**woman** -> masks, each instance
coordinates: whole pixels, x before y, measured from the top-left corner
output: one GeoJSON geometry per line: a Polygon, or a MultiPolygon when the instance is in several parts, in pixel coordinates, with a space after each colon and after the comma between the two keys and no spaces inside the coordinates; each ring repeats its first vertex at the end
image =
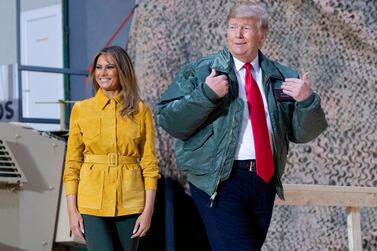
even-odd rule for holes
{"type": "Polygon", "coordinates": [[[149,107],[141,101],[138,91],[137,81],[132,63],[125,50],[117,46],[102,49],[94,58],[90,74],[96,93],[95,97],[76,103],[73,107],[70,120],[70,132],[68,142],[64,178],[65,192],[67,196],[68,210],[71,231],[75,237],[86,241],[88,250],[137,250],[139,237],[144,236],[150,227],[156,193],[158,170],[154,146],[154,129],[151,111],[149,107]]]}

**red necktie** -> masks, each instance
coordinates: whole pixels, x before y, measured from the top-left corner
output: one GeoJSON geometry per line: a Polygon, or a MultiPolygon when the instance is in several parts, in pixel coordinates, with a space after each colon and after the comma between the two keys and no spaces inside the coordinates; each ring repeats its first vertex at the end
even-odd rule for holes
{"type": "Polygon", "coordinates": [[[247,101],[250,116],[252,125],[252,129],[254,138],[254,144],[256,159],[256,167],[257,175],[261,177],[265,182],[268,182],[274,174],[274,166],[272,152],[269,137],[265,114],[264,106],[262,98],[260,91],[256,82],[252,76],[251,72],[252,66],[250,63],[245,63],[244,67],[246,71],[245,76],[245,85],[247,101]]]}

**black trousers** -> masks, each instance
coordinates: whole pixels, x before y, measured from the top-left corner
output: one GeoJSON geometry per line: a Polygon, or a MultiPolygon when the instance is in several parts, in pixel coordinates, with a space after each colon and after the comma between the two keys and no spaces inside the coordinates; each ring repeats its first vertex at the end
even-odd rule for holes
{"type": "Polygon", "coordinates": [[[210,196],[190,183],[191,192],[194,202],[198,209],[205,226],[208,238],[213,251],[249,251],[260,250],[266,237],[271,219],[276,191],[273,182],[266,183],[254,172],[233,165],[233,169],[229,179],[221,183],[218,189],[218,194],[211,209],[209,205],[210,196]]]}

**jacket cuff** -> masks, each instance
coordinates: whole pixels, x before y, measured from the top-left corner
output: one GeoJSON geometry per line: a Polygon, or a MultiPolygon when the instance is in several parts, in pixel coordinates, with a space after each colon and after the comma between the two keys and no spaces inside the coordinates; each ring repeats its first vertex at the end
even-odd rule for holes
{"type": "Polygon", "coordinates": [[[144,177],[145,190],[157,190],[157,178],[144,177]]]}
{"type": "Polygon", "coordinates": [[[305,99],[301,101],[297,102],[297,106],[298,105],[303,108],[307,108],[308,107],[313,103],[315,99],[315,96],[314,91],[310,96],[305,99]]]}
{"type": "Polygon", "coordinates": [[[203,89],[204,95],[213,103],[217,103],[221,98],[205,83],[203,83],[203,89]]]}
{"type": "Polygon", "coordinates": [[[74,181],[69,181],[64,183],[65,189],[65,193],[66,197],[68,195],[77,195],[78,187],[78,183],[74,181]]]}

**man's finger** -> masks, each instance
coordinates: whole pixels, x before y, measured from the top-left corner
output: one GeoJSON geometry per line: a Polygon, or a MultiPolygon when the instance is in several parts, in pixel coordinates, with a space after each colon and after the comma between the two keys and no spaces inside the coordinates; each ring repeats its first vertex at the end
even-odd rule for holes
{"type": "Polygon", "coordinates": [[[305,72],[302,77],[302,81],[303,79],[306,83],[309,79],[309,72],[305,72]]]}
{"type": "Polygon", "coordinates": [[[297,78],[286,78],[284,81],[284,83],[293,83],[293,84],[301,82],[301,80],[297,78]]]}
{"type": "Polygon", "coordinates": [[[216,71],[217,70],[213,69],[212,68],[211,73],[209,76],[211,77],[215,77],[216,75],[216,71]]]}

